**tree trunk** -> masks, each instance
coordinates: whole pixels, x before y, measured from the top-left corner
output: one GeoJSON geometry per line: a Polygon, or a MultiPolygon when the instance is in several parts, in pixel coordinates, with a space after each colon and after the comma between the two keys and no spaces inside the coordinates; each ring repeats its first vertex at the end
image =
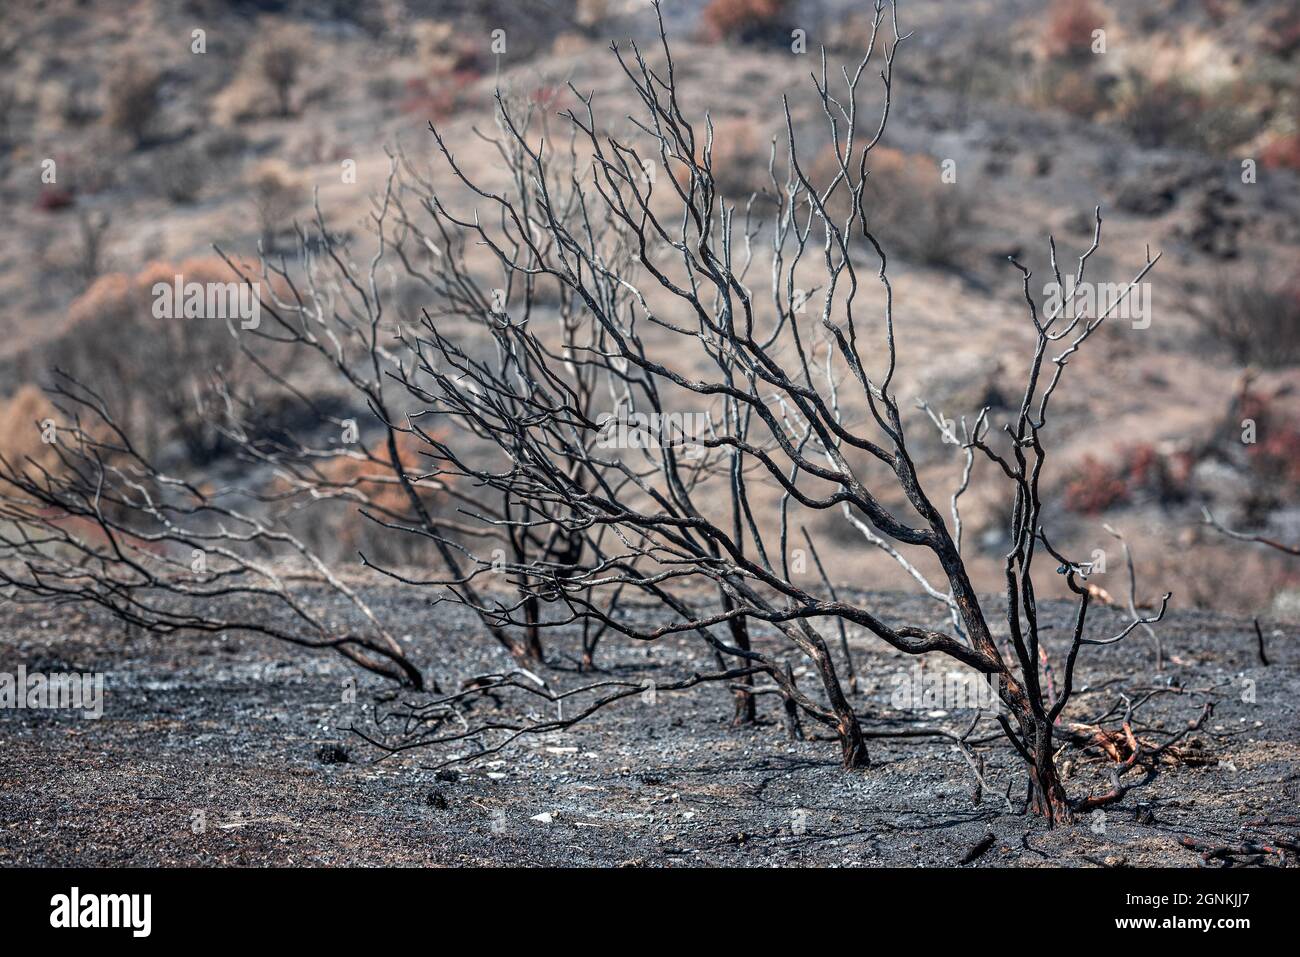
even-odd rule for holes
{"type": "Polygon", "coordinates": [[[845,697],[832,661],[824,643],[817,638],[812,659],[818,670],[830,707],[836,718],[836,732],[841,744],[843,765],[846,770],[870,767],[867,745],[856,714],[845,697]]]}
{"type": "Polygon", "coordinates": [[[527,661],[542,663],[544,656],[540,636],[540,628],[538,623],[540,619],[540,611],[538,599],[531,594],[525,600],[524,607],[526,623],[525,634],[525,642],[520,646],[517,656],[527,661]]]}
{"type": "MultiPolygon", "coordinates": [[[[798,705],[794,697],[790,694],[786,694],[783,699],[787,734],[790,740],[804,740],[804,734],[800,719],[798,705]]],[[[786,660],[784,668],[785,679],[791,687],[795,686],[796,682],[790,662],[786,660]]]]}
{"type": "Polygon", "coordinates": [[[1030,771],[1030,799],[1032,812],[1045,818],[1050,826],[1060,823],[1070,823],[1073,819],[1073,813],[1055,767],[1052,752],[1052,730],[1048,721],[1039,722],[1033,754],[1034,763],[1030,771]]]}
{"type": "MultiPolygon", "coordinates": [[[[756,697],[749,691],[742,688],[735,691],[735,706],[732,724],[737,727],[756,723],[756,697]]],[[[751,645],[746,621],[742,618],[734,618],[728,623],[734,645],[744,651],[751,651],[751,645]]],[[[741,685],[753,686],[754,681],[753,675],[746,675],[738,680],[741,685]]],[[[723,592],[723,606],[728,610],[734,607],[729,596],[723,592]]]]}
{"type": "Polygon", "coordinates": [[[841,743],[843,767],[847,770],[870,767],[868,750],[856,715],[849,710],[846,715],[841,713],[837,731],[841,743]]]}

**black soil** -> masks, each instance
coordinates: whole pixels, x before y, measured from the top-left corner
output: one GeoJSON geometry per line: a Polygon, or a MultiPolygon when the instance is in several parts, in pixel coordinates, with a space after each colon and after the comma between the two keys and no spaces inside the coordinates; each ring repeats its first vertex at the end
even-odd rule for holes
{"type": "MultiPolygon", "coordinates": [[[[238,865],[1207,866],[1203,854],[1180,843],[1186,837],[1208,848],[1296,840],[1300,773],[1297,707],[1300,689],[1295,627],[1267,625],[1269,666],[1261,664],[1251,623],[1200,613],[1175,613],[1160,627],[1169,664],[1157,676],[1146,636],[1085,650],[1070,719],[1083,722],[1161,687],[1136,713],[1138,738],[1159,745],[1214,703],[1205,724],[1182,739],[1182,759],[1128,772],[1124,781],[1146,781],[1112,806],[1055,829],[1022,814],[1024,778],[1004,740],[981,745],[988,787],[976,801],[973,775],[961,753],[943,738],[873,738],[870,769],[845,773],[825,732],[805,720],[809,740],[789,741],[776,695],[759,697],[760,724],[734,729],[732,693],[718,685],[625,700],[566,732],[522,739],[497,754],[445,767],[457,750],[415,750],[387,756],[348,728],[374,731],[373,716],[415,696],[376,701],[388,686],[330,653],[312,653],[237,634],[212,639],[130,635],[105,618],[65,609],[10,606],[0,609],[0,670],[105,672],[105,714],[97,721],[60,711],[0,710],[0,865],[238,865]]],[[[411,656],[447,689],[470,676],[511,667],[470,615],[397,589],[374,588],[367,597],[398,626],[411,656]]],[[[665,640],[650,647],[611,641],[599,651],[596,676],[576,673],[571,642],[554,635],[543,676],[556,687],[609,677],[663,683],[716,667],[695,639],[665,640]]],[[[966,729],[972,713],[891,710],[893,678],[914,661],[865,636],[850,639],[862,683],[854,702],[871,732],[924,728],[966,729]]],[[[1099,750],[1071,748],[1061,754],[1071,797],[1106,791],[1112,759],[1099,750]]],[[[909,596],[873,596],[884,618],[944,624],[934,605],[909,596]]],[[[1069,606],[1049,605],[1048,650],[1059,669],[1069,606]]],[[[1212,855],[1209,864],[1296,865],[1293,853],[1212,855]]],[[[1098,632],[1123,627],[1120,613],[1101,608],[1092,624],[1098,632]]],[[[991,724],[972,736],[991,739],[991,724]]]]}

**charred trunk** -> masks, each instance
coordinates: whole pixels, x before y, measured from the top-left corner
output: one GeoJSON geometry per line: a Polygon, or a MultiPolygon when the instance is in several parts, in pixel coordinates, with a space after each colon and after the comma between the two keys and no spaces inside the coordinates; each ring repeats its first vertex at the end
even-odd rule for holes
{"type": "MultiPolygon", "coordinates": [[[[739,679],[738,683],[743,686],[735,691],[733,726],[741,726],[756,723],[756,698],[749,689],[753,686],[754,678],[751,674],[739,679]]],[[[729,624],[733,644],[746,653],[752,649],[746,621],[742,618],[733,618],[729,624]]],[[[723,599],[724,607],[728,610],[735,606],[724,592],[723,599]]]]}
{"type": "Polygon", "coordinates": [[[1052,751],[1052,728],[1046,720],[1039,722],[1036,739],[1032,754],[1033,762],[1030,768],[1030,809],[1034,814],[1045,818],[1051,827],[1059,823],[1070,823],[1073,819],[1072,810],[1055,766],[1052,751]]]}

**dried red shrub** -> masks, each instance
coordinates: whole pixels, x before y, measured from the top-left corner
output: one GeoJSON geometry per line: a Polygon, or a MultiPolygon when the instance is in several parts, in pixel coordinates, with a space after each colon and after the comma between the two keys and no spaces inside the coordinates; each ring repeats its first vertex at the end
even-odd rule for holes
{"type": "Polygon", "coordinates": [[[1117,469],[1090,454],[1083,457],[1074,476],[1066,486],[1064,498],[1066,508],[1074,512],[1087,515],[1095,515],[1126,500],[1130,491],[1117,469]]]}
{"type": "Polygon", "coordinates": [[[1287,169],[1300,172],[1300,132],[1285,135],[1275,136],[1268,140],[1260,152],[1260,162],[1266,169],[1287,169]]]}
{"type": "Polygon", "coordinates": [[[1090,0],[1056,0],[1049,13],[1044,35],[1046,50],[1050,56],[1071,59],[1081,59],[1091,55],[1094,31],[1105,27],[1105,17],[1090,0]]]}
{"type": "Polygon", "coordinates": [[[69,189],[50,186],[42,187],[35,203],[35,208],[40,211],[47,212],[55,212],[72,207],[76,202],[74,193],[69,189]]]}
{"type": "Polygon", "coordinates": [[[703,11],[702,19],[706,36],[712,41],[729,40],[749,42],[769,37],[782,30],[788,4],[785,0],[711,0],[703,11]]]}

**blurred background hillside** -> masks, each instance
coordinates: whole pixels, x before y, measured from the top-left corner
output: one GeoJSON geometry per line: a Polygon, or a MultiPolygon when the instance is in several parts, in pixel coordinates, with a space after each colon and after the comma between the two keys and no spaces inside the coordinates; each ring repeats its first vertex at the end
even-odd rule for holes
{"type": "MultiPolygon", "coordinates": [[[[1232,528],[1300,544],[1300,8],[1286,0],[1039,0],[913,0],[900,5],[900,29],[915,33],[899,53],[890,128],[871,165],[900,318],[900,404],[923,398],[946,417],[1010,414],[1032,341],[1012,254],[1046,276],[1049,232],[1069,263],[1092,241],[1092,208],[1102,205],[1106,222],[1093,279],[1126,283],[1150,247],[1165,254],[1154,273],[1150,327],[1115,322],[1074,362],[1058,400],[1049,473],[1057,541],[1080,555],[1108,549],[1110,571],[1094,580],[1120,599],[1128,589],[1109,523],[1133,546],[1145,602],[1170,589],[1179,604],[1300,621],[1300,558],[1227,538],[1202,524],[1203,506],[1232,528]],[[1255,422],[1254,441],[1243,442],[1243,419],[1255,422]],[[946,160],[958,172],[952,184],[939,176],[946,160]]],[[[608,43],[654,38],[654,18],[642,0],[283,2],[52,1],[0,4],[0,11],[0,446],[6,456],[45,455],[34,424],[49,413],[40,388],[55,363],[98,385],[169,468],[211,476],[234,466],[191,428],[188,384],[235,357],[224,331],[156,327],[145,291],[159,278],[227,275],[213,244],[237,257],[293,248],[293,222],[311,215],[313,190],[330,228],[366,253],[366,212],[389,172],[388,147],[431,159],[430,119],[457,145],[458,160],[491,183],[503,179],[494,151],[471,131],[492,124],[492,92],[499,83],[554,112],[578,103],[565,84],[595,92],[606,117],[636,110],[608,43]],[[492,31],[505,30],[505,53],[492,52],[492,31]]],[[[823,45],[834,64],[862,55],[870,19],[863,4],[828,0],[664,0],[687,112],[714,119],[719,185],[738,204],[768,186],[768,142],[782,128],[781,95],[788,92],[796,124],[817,120],[808,77],[823,45]],[[791,51],[792,30],[807,34],[808,54],[791,51]]],[[[829,567],[860,588],[907,588],[911,581],[834,512],[814,532],[829,567]]],[[[999,590],[1006,503],[977,479],[967,499],[967,547],[981,588],[999,590]]],[[[917,451],[940,500],[959,475],[958,457],[916,413],[917,451]]],[[[421,288],[393,277],[394,312],[413,318],[427,302],[421,288]]],[[[348,559],[357,541],[339,519],[320,543],[348,559]]],[[[465,210],[471,201],[442,167],[436,185],[465,210]]]]}

